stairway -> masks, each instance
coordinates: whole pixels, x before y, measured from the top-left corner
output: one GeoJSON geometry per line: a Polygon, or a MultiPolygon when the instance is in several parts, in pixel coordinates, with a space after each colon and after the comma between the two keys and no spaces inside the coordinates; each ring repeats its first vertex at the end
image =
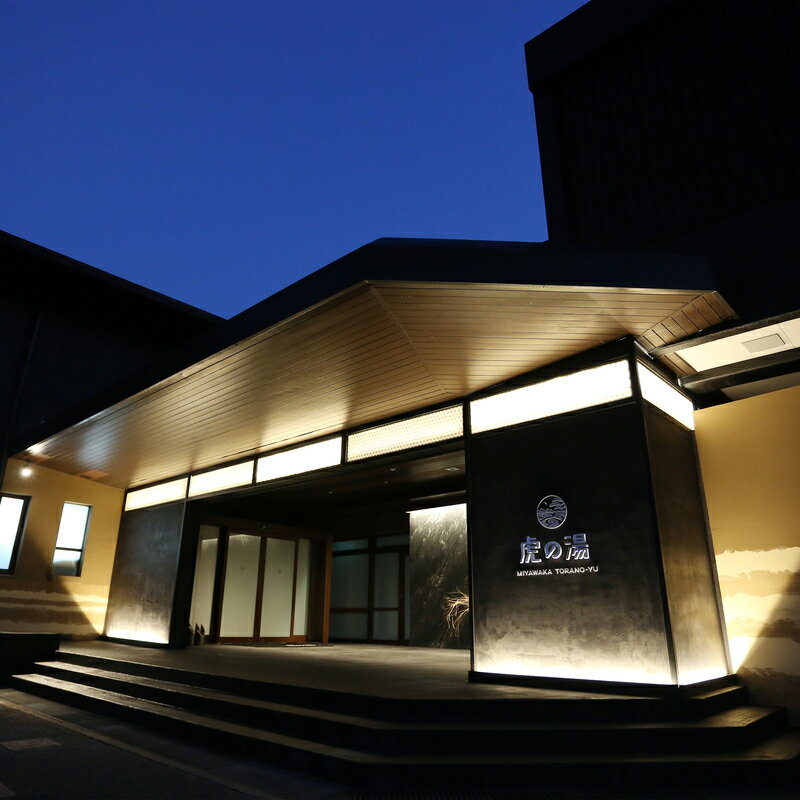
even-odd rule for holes
{"type": "Polygon", "coordinates": [[[732,681],[711,683],[679,698],[634,697],[583,700],[571,695],[556,699],[400,699],[247,680],[77,653],[59,652],[53,660],[38,662],[31,673],[14,675],[9,682],[16,689],[97,711],[122,714],[125,719],[293,769],[308,772],[351,785],[379,789],[443,786],[482,789],[580,786],[695,785],[788,784],[800,775],[800,732],[789,728],[783,710],[747,704],[746,689],[732,681]]]}

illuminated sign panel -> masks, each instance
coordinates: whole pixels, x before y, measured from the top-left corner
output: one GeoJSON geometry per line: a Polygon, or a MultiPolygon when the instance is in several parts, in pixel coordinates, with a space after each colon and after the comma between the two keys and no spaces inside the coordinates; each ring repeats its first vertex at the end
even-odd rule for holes
{"type": "Polygon", "coordinates": [[[552,538],[552,532],[559,528],[566,522],[568,511],[566,503],[559,495],[548,495],[539,502],[536,511],[536,519],[548,535],[544,542],[537,536],[528,535],[520,544],[520,565],[539,565],[532,568],[517,571],[517,577],[562,574],[589,574],[599,572],[599,566],[578,566],[574,564],[564,566],[561,562],[590,561],[591,557],[588,534],[581,532],[552,538]]]}

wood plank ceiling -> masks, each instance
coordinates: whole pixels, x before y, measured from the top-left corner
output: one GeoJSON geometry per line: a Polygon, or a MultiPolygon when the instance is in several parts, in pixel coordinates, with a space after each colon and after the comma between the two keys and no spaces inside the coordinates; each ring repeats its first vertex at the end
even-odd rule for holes
{"type": "Polygon", "coordinates": [[[245,339],[47,439],[33,449],[48,467],[75,475],[94,470],[107,474],[100,481],[118,487],[133,487],[416,410],[462,396],[630,333],[650,348],[670,337],[682,338],[731,316],[731,310],[716,293],[699,291],[498,284],[364,281],[245,339]]]}

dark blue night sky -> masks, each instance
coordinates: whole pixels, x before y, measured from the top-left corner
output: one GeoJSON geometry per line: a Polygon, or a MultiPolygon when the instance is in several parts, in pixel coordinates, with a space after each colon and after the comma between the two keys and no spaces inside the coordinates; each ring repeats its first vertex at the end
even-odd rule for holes
{"type": "Polygon", "coordinates": [[[229,316],[360,245],[381,236],[442,237],[537,241],[546,238],[532,102],[526,83],[523,43],[581,5],[583,0],[480,1],[461,0],[238,2],[25,1],[0,3],[4,44],[0,52],[1,158],[0,228],[223,316],[229,316]]]}

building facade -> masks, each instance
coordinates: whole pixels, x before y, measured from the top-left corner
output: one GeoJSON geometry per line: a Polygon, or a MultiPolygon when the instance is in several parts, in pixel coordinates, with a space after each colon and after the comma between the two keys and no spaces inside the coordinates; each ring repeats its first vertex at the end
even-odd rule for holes
{"type": "MultiPolygon", "coordinates": [[[[714,244],[724,238],[715,215],[705,236],[683,237],[712,193],[730,190],[709,185],[685,193],[690,225],[670,214],[678,189],[635,165],[658,162],[651,129],[612,98],[600,105],[613,120],[586,118],[593,83],[617,91],[665,28],[718,49],[717,37],[738,35],[742,20],[717,23],[683,3],[591,3],[528,45],[529,74],[537,108],[551,241],[543,244],[382,239],[366,245],[224,323],[160,301],[174,347],[154,358],[151,350],[168,332],[147,329],[139,368],[107,373],[75,398],[68,374],[63,402],[49,389],[50,406],[21,424],[24,392],[47,385],[48,369],[35,385],[18,368],[10,387],[0,538],[0,627],[9,630],[39,630],[175,648],[206,639],[220,643],[334,641],[471,648],[474,679],[538,678],[674,685],[693,684],[739,672],[763,700],[800,708],[796,589],[800,548],[794,528],[798,466],[797,300],[787,291],[747,293],[737,269],[714,244]],[[658,187],[643,205],[637,187],[615,183],[613,165],[639,149],[651,154],[618,166],[631,181],[658,187]],[[603,219],[590,203],[614,189],[603,219]],[[593,136],[605,126],[630,138],[593,136]]],[[[647,83],[631,103],[661,103],[665,93],[647,83]]],[[[758,264],[781,275],[780,256],[765,249],[758,264]]],[[[102,327],[81,353],[111,349],[102,327]]],[[[8,356],[24,365],[24,340],[8,356]]],[[[784,12],[762,3],[764,21],[784,12]]],[[[701,136],[691,146],[714,150],[701,136]]],[[[707,4],[725,17],[727,4],[707,4]]],[[[120,330],[142,330],[123,319],[120,330]]]]}

